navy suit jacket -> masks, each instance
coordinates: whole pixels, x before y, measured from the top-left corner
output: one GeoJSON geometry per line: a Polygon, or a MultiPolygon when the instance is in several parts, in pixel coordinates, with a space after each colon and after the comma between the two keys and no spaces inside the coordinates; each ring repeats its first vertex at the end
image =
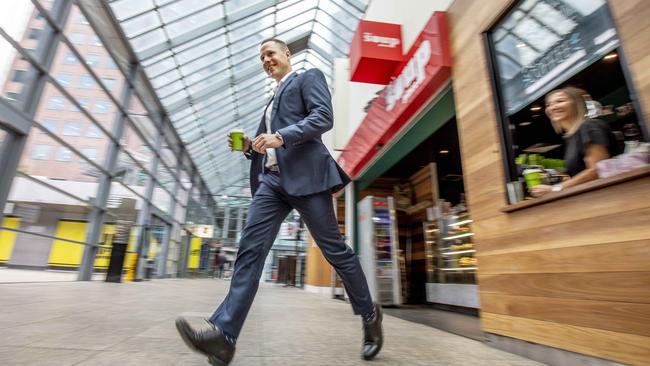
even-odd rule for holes
{"type": "MultiPolygon", "coordinates": [[[[335,161],[321,140],[321,135],[333,127],[333,116],[330,93],[323,73],[317,69],[311,69],[301,74],[293,73],[282,84],[272,101],[271,127],[272,133],[278,132],[283,136],[284,146],[275,149],[280,173],[281,187],[289,194],[295,196],[303,196],[325,191],[336,192],[350,182],[350,178],[335,161]]],[[[253,194],[257,191],[265,163],[264,155],[253,151],[251,155],[250,183],[253,194]]],[[[267,132],[264,115],[255,136],[267,132]]]]}

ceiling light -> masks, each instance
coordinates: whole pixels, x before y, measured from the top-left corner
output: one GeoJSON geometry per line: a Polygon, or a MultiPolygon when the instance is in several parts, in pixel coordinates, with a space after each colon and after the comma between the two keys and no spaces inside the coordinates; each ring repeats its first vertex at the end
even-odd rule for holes
{"type": "Polygon", "coordinates": [[[535,111],[540,111],[542,109],[541,106],[539,106],[535,105],[537,106],[532,106],[530,109],[530,111],[537,112],[535,111]]]}
{"type": "Polygon", "coordinates": [[[443,154],[447,154],[450,152],[447,150],[442,150],[438,153],[443,154]]]}
{"type": "Polygon", "coordinates": [[[607,55],[602,59],[606,60],[612,60],[617,58],[618,57],[617,53],[613,52],[614,53],[611,53],[607,55]]]}
{"type": "Polygon", "coordinates": [[[523,122],[518,125],[520,126],[526,126],[531,125],[531,122],[527,121],[528,122],[523,122]]]}

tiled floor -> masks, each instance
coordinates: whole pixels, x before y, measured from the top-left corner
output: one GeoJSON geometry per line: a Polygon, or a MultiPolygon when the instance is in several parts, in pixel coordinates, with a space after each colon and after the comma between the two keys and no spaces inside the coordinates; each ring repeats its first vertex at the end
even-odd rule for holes
{"type": "MultiPolygon", "coordinates": [[[[229,281],[203,279],[183,280],[167,279],[136,283],[116,284],[96,281],[86,282],[3,283],[0,288],[0,365],[147,365],[207,365],[206,358],[188,350],[176,333],[173,320],[181,314],[199,326],[228,290],[229,281]]],[[[353,316],[349,304],[292,288],[262,284],[238,344],[233,366],[254,365],[482,365],[541,365],[535,362],[491,348],[479,342],[390,316],[384,318],[385,347],[375,361],[368,363],[359,358],[361,331],[360,320],[353,316]]]]}

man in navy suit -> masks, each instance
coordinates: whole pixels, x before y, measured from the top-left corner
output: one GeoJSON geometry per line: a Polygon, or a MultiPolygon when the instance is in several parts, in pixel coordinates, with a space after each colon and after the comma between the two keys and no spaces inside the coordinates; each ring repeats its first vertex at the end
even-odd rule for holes
{"type": "Polygon", "coordinates": [[[263,112],[263,116],[254,139],[244,138],[244,154],[251,160],[250,179],[253,198],[242,234],[229,293],[209,320],[210,327],[206,330],[193,330],[182,317],[176,321],[177,328],[184,341],[193,349],[207,356],[212,365],[227,365],[234,355],[236,341],[256,293],[264,262],[283,221],[292,209],[297,210],[325,257],[342,279],[349,297],[354,313],[362,316],[364,333],[362,357],[367,360],[374,358],[380,350],[383,343],[381,306],[373,303],[364,274],[355,253],[345,242],[339,230],[333,207],[332,194],[345,186],[351,180],[332,158],[321,139],[321,135],[333,127],[331,96],[322,71],[313,68],[299,75],[292,71],[289,48],[282,40],[268,39],[261,43],[260,58],[264,71],[278,82],[277,90],[263,112]]]}

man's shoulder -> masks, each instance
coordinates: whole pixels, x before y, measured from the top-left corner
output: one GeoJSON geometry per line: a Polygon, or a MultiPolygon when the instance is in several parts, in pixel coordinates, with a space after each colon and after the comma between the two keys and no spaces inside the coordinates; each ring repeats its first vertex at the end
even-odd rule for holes
{"type": "Polygon", "coordinates": [[[323,73],[320,69],[314,68],[305,71],[297,74],[300,78],[307,79],[315,77],[324,77],[323,73]]]}

